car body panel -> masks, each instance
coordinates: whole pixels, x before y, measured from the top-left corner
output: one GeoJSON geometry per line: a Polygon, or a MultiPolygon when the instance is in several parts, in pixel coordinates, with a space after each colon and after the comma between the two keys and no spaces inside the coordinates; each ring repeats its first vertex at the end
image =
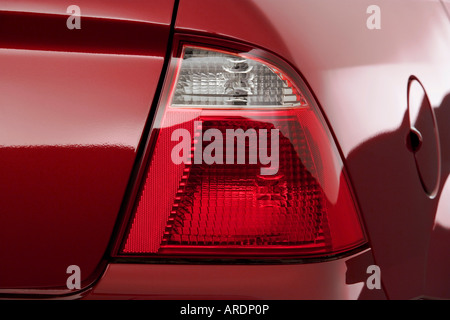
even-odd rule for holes
{"type": "Polygon", "coordinates": [[[0,287],[5,293],[10,289],[66,289],[67,269],[71,264],[80,266],[83,287],[92,282],[98,275],[97,270],[107,250],[134,163],[136,154],[160,77],[168,41],[174,1],[133,1],[142,8],[137,10],[132,2],[88,1],[79,1],[82,11],[93,18],[82,19],[81,30],[68,30],[66,8],[57,1],[45,1],[38,4],[31,1],[7,1],[0,4],[0,170],[1,182],[0,209],[0,287]]]}
{"type": "Polygon", "coordinates": [[[0,66],[9,72],[10,80],[1,72],[0,103],[0,141],[3,165],[0,174],[6,177],[0,200],[14,210],[0,216],[0,243],[14,244],[0,248],[0,280],[1,293],[37,293],[20,289],[59,288],[65,292],[66,266],[78,264],[83,271],[83,289],[68,297],[135,299],[185,298],[340,299],[386,298],[399,299],[431,297],[450,298],[449,211],[450,135],[446,124],[450,118],[450,24],[447,0],[378,0],[381,11],[381,29],[370,30],[367,26],[369,0],[288,0],[277,2],[270,0],[180,0],[174,33],[200,35],[237,41],[269,51],[289,63],[303,78],[313,92],[338,146],[359,206],[371,249],[338,260],[300,262],[287,265],[240,265],[172,263],[168,264],[109,260],[107,248],[133,166],[138,146],[146,143],[147,136],[141,137],[163,64],[173,5],[173,1],[78,1],[85,19],[82,26],[92,26],[98,33],[81,35],[52,31],[54,25],[64,23],[68,13],[56,1],[5,1],[0,12],[17,31],[15,36],[5,35],[0,52],[0,66]],[[422,185],[413,154],[406,145],[411,126],[408,114],[408,83],[413,75],[424,87],[433,110],[441,146],[439,188],[434,198],[427,195],[422,185]],[[19,13],[31,13],[34,21],[43,21],[51,35],[39,42],[20,29],[16,17],[29,21],[19,13]],[[367,267],[374,264],[380,266],[383,288],[378,291],[366,290],[367,267]],[[126,39],[134,30],[140,35],[126,39]],[[108,28],[114,32],[102,38],[108,28]]]}
{"type": "MultiPolygon", "coordinates": [[[[176,26],[176,31],[207,33],[247,42],[275,52],[299,70],[315,94],[337,140],[360,205],[376,263],[380,266],[387,295],[394,299],[419,297],[425,293],[426,269],[431,232],[440,195],[431,200],[423,191],[412,154],[407,149],[405,143],[409,128],[407,116],[407,87],[410,76],[416,76],[424,86],[437,117],[438,127],[444,126],[449,117],[449,106],[443,103],[450,93],[450,25],[447,15],[439,1],[377,1],[381,11],[381,30],[370,30],[365,26],[369,16],[366,12],[372,1],[285,1],[281,4],[273,1],[229,1],[212,4],[207,0],[181,1],[176,26]]],[[[448,267],[450,258],[445,254],[450,238],[447,228],[444,242],[434,243],[443,254],[441,263],[448,267]]],[[[449,167],[442,166],[441,183],[445,182],[449,167]]],[[[441,135],[441,145],[450,145],[449,136],[441,135]]],[[[448,287],[448,282],[440,285],[448,287]]]]}
{"type": "MultiPolygon", "coordinates": [[[[97,0],[93,1],[87,0],[80,0],[75,3],[81,10],[82,17],[89,17],[105,19],[133,21],[153,24],[170,25],[174,2],[172,1],[148,0],[130,0],[125,2],[120,0],[97,0]]],[[[25,0],[4,0],[1,4],[1,11],[6,11],[27,13],[63,15],[65,21],[68,16],[67,8],[72,4],[63,3],[57,0],[45,0],[41,1],[25,0]]]]}
{"type": "Polygon", "coordinates": [[[252,265],[244,264],[233,265],[201,264],[137,264],[115,263],[108,266],[103,276],[95,287],[84,294],[83,299],[93,300],[102,299],[166,299],[189,300],[204,299],[249,300],[262,299],[266,300],[335,299],[386,299],[383,289],[370,291],[366,286],[367,275],[365,265],[374,263],[369,249],[363,252],[340,259],[319,263],[272,265],[256,264],[252,265]]]}
{"type": "Polygon", "coordinates": [[[449,17],[450,20],[450,1],[448,0],[441,0],[442,3],[446,10],[449,17]]]}

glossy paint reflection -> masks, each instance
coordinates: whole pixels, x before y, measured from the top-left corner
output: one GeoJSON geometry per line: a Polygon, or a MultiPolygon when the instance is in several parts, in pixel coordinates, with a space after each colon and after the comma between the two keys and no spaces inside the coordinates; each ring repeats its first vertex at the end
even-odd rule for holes
{"type": "MultiPolygon", "coordinates": [[[[145,22],[155,24],[161,24],[170,25],[173,6],[174,0],[147,0],[143,1],[139,0],[129,0],[125,1],[119,0],[77,0],[76,5],[80,7],[81,11],[83,17],[100,18],[118,20],[125,20],[139,22],[145,22]]],[[[58,0],[45,0],[41,1],[29,0],[3,0],[0,6],[0,10],[24,13],[33,13],[62,15],[68,18],[67,8],[71,3],[62,3],[58,0]]]]}
{"type": "Polygon", "coordinates": [[[436,213],[432,230],[429,248],[429,255],[427,269],[427,280],[426,295],[430,297],[440,297],[450,299],[450,276],[448,272],[450,269],[450,148],[446,147],[450,145],[450,127],[447,122],[450,118],[450,93],[443,100],[440,106],[434,110],[438,123],[441,145],[443,146],[441,156],[441,181],[436,201],[436,213]]]}
{"type": "MultiPolygon", "coordinates": [[[[421,80],[439,121],[448,121],[449,117],[444,113],[438,115],[438,107],[449,92],[450,74],[450,31],[447,14],[439,1],[379,1],[378,5],[383,9],[381,30],[367,30],[366,25],[366,10],[370,3],[347,0],[341,1],[285,1],[282,6],[270,0],[252,1],[229,1],[224,5],[210,6],[206,0],[181,1],[176,28],[181,31],[194,30],[242,40],[272,51],[284,58],[301,73],[314,93],[337,141],[358,200],[375,258],[383,273],[383,280],[388,298],[413,298],[425,294],[426,268],[430,237],[439,196],[432,200],[424,192],[416,167],[414,158],[406,147],[405,138],[410,129],[407,117],[407,83],[412,74],[421,80]]],[[[448,145],[450,140],[441,140],[441,145],[448,145]]]]}
{"type": "Polygon", "coordinates": [[[118,145],[136,149],[151,103],[163,62],[163,58],[119,55],[107,55],[0,49],[0,67],[2,71],[0,78],[0,146],[69,145],[118,145]]]}
{"type": "Polygon", "coordinates": [[[65,22],[67,18],[66,9],[53,1],[32,2],[24,1],[7,1],[0,4],[0,209],[0,293],[7,293],[14,289],[59,289],[66,293],[67,266],[76,264],[81,268],[82,287],[98,277],[98,267],[106,252],[128,183],[135,159],[137,150],[156,90],[162,69],[173,5],[173,1],[148,1],[142,6],[161,4],[157,10],[143,11],[127,4],[112,6],[110,2],[79,2],[84,17],[81,30],[68,30],[65,22]],[[97,15],[108,19],[96,19],[97,15]]]}
{"type": "Polygon", "coordinates": [[[66,267],[73,264],[80,266],[84,280],[92,274],[106,249],[128,179],[135,154],[133,148],[116,146],[35,146],[31,147],[0,147],[0,206],[1,210],[0,219],[0,260],[0,274],[9,276],[0,278],[0,288],[10,288],[63,287],[67,278],[66,267]]]}

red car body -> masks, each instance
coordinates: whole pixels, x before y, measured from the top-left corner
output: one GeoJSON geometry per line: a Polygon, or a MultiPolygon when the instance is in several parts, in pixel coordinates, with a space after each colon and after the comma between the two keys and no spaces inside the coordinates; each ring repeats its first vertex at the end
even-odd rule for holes
{"type": "Polygon", "coordinates": [[[66,27],[68,5],[55,0],[31,1],[7,1],[0,2],[0,298],[177,299],[381,299],[450,298],[450,111],[450,1],[377,0],[376,4],[381,8],[381,29],[371,31],[366,25],[371,1],[333,0],[314,1],[190,0],[76,1],[81,10],[81,30],[71,30],[66,27]],[[146,146],[171,55],[171,49],[179,37],[190,38],[206,37],[216,43],[230,41],[269,52],[289,64],[304,80],[313,94],[336,142],[358,205],[368,242],[365,246],[331,259],[309,259],[277,263],[184,259],[164,259],[158,260],[122,257],[115,251],[123,225],[125,208],[136,196],[133,192],[141,166],[145,166],[146,146]],[[408,88],[414,80],[421,84],[430,102],[434,121],[424,119],[422,126],[424,152],[419,160],[407,146],[411,126],[408,119],[408,88]],[[72,291],[66,287],[67,269],[72,264],[81,268],[81,289],[72,291]],[[369,265],[378,265],[381,271],[382,289],[370,290],[366,285],[369,265]]]}

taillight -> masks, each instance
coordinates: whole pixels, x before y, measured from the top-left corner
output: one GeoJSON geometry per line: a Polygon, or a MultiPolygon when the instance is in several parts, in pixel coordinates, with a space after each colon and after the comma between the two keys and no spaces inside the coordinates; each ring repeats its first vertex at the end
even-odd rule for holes
{"type": "Polygon", "coordinates": [[[174,56],[152,128],[154,142],[148,151],[150,155],[140,190],[117,254],[121,256],[137,255],[154,256],[193,256],[253,258],[330,256],[356,248],[366,242],[364,233],[338,151],[312,96],[297,74],[284,62],[261,50],[227,50],[184,43],[174,56]]]}

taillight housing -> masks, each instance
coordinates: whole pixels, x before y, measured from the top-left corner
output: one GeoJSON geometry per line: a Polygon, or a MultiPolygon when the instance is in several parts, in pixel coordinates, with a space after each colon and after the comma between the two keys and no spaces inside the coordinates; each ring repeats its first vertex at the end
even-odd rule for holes
{"type": "Polygon", "coordinates": [[[231,43],[209,41],[180,41],[172,56],[161,97],[154,119],[147,149],[146,163],[143,163],[135,201],[129,207],[129,212],[116,249],[115,256],[238,258],[300,258],[333,256],[359,247],[367,241],[355,201],[336,145],[313,97],[299,75],[287,63],[268,52],[231,43]]]}

